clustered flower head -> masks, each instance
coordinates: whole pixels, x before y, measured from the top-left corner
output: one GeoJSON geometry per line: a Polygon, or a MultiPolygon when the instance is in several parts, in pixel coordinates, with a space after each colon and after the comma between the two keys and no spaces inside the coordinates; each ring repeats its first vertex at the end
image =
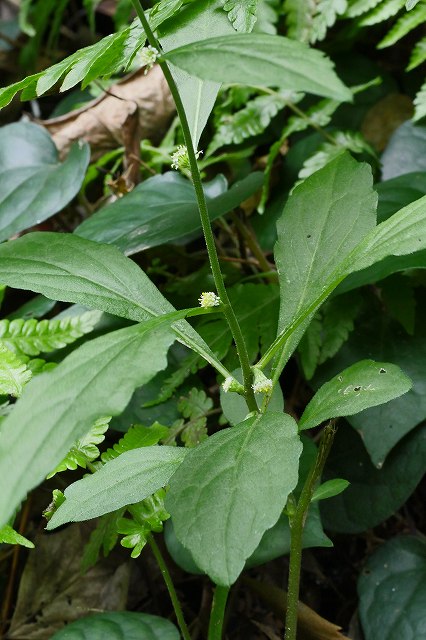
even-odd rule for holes
{"type": "Polygon", "coordinates": [[[244,389],[243,385],[239,382],[232,376],[228,376],[224,381],[222,384],[222,387],[225,393],[230,392],[228,391],[235,392],[240,394],[244,394],[244,389]]]}
{"type": "MultiPolygon", "coordinates": [[[[187,147],[184,145],[179,145],[176,150],[171,156],[172,162],[171,167],[176,170],[186,171],[190,171],[190,165],[187,147]]],[[[203,152],[201,151],[196,151],[196,158],[198,159],[203,152]]]]}
{"type": "Polygon", "coordinates": [[[272,380],[266,377],[261,370],[257,368],[253,368],[254,377],[254,381],[252,385],[252,388],[255,393],[259,393],[270,394],[273,388],[273,384],[272,380]]]}
{"type": "Polygon", "coordinates": [[[202,292],[202,293],[199,299],[200,306],[203,308],[207,308],[214,307],[219,305],[221,301],[219,296],[217,296],[214,292],[210,291],[208,292],[202,292]]]}
{"type": "Polygon", "coordinates": [[[160,54],[160,52],[154,47],[150,45],[141,49],[139,56],[142,66],[145,66],[145,76],[149,70],[153,67],[156,61],[160,54]]]}

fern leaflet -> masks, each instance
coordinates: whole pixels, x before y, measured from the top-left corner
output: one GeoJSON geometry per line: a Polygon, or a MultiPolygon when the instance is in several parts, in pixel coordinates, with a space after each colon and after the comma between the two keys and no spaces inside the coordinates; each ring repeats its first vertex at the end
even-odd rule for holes
{"type": "Polygon", "coordinates": [[[37,356],[41,353],[48,353],[54,350],[64,347],[93,330],[101,315],[100,311],[90,311],[79,316],[68,316],[64,318],[38,321],[34,318],[28,320],[18,319],[10,320],[4,319],[0,321],[0,338],[8,349],[19,355],[37,356]]]}
{"type": "Polygon", "coordinates": [[[286,16],[287,32],[288,37],[294,39],[307,43],[310,41],[312,30],[312,25],[313,17],[316,11],[316,0],[284,0],[284,11],[286,16]]]}
{"type": "Polygon", "coordinates": [[[0,342],[0,395],[11,395],[18,398],[22,393],[23,389],[26,384],[32,378],[32,373],[25,362],[6,347],[4,343],[0,342]]]}
{"type": "Polygon", "coordinates": [[[415,68],[421,64],[426,60],[426,36],[419,41],[415,45],[411,54],[409,64],[407,70],[409,71],[415,68]]]}
{"type": "Polygon", "coordinates": [[[344,14],[347,8],[347,0],[320,0],[317,6],[315,14],[312,21],[312,33],[309,40],[312,44],[319,40],[323,40],[325,37],[328,29],[334,25],[338,16],[344,14]]]}
{"type": "Polygon", "coordinates": [[[169,429],[156,422],[149,427],[141,425],[133,425],[119,441],[106,451],[102,453],[101,458],[102,462],[106,463],[116,458],[124,452],[138,448],[156,445],[160,440],[168,435],[169,429]]]}
{"type": "Polygon", "coordinates": [[[257,4],[258,0],[223,0],[223,8],[228,14],[228,18],[236,31],[247,33],[251,32],[257,20],[257,4]]]}
{"type": "Polygon", "coordinates": [[[404,0],[389,0],[381,4],[362,18],[359,22],[359,26],[371,26],[379,23],[384,21],[397,14],[404,5],[404,0]]]}
{"type": "Polygon", "coordinates": [[[388,0],[350,0],[347,10],[344,17],[350,18],[354,18],[359,16],[373,9],[379,4],[383,4],[388,0]]]}
{"type": "Polygon", "coordinates": [[[426,80],[420,89],[417,94],[414,101],[415,111],[413,118],[415,122],[421,119],[426,116],[426,80]]]}
{"type": "Polygon", "coordinates": [[[426,21],[426,4],[425,0],[422,0],[413,10],[402,15],[385,37],[382,40],[378,45],[378,48],[385,48],[394,44],[418,26],[422,24],[426,21]]]}

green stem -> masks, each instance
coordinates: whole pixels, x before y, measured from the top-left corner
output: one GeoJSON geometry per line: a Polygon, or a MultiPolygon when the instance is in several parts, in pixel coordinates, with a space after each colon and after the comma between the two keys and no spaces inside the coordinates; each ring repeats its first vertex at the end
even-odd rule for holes
{"type": "Polygon", "coordinates": [[[309,473],[304,485],[298,501],[295,513],[290,522],[291,538],[289,572],[287,606],[285,640],[296,640],[297,634],[297,623],[300,581],[302,550],[302,539],[305,522],[312,497],[316,484],[322,474],[323,469],[332,445],[335,433],[335,421],[331,421],[324,429],[315,462],[309,473]]]}
{"type": "Polygon", "coordinates": [[[161,572],[170,596],[180,631],[184,640],[191,640],[191,637],[188,628],[184,619],[183,614],[178,597],[177,596],[175,588],[166,564],[159,548],[155,541],[153,536],[150,533],[147,539],[161,572]]]}
{"type": "MultiPolygon", "coordinates": [[[[245,400],[250,411],[258,411],[257,405],[252,387],[252,374],[246,345],[237,319],[228,297],[223,278],[217,253],[206,201],[196,155],[192,140],[191,133],[185,110],[176,84],[167,63],[159,58],[158,62],[162,70],[174,100],[180,121],[185,142],[187,149],[192,179],[198,204],[202,227],[204,235],[212,273],[217,291],[223,305],[223,311],[234,339],[242,370],[245,392],[245,400]]],[[[161,47],[154,34],[139,0],[132,0],[133,5],[145,32],[150,45],[161,51],[161,47]]]]}
{"type": "Polygon", "coordinates": [[[217,585],[214,592],[208,634],[208,640],[221,640],[226,605],[230,588],[228,587],[217,585]]]}

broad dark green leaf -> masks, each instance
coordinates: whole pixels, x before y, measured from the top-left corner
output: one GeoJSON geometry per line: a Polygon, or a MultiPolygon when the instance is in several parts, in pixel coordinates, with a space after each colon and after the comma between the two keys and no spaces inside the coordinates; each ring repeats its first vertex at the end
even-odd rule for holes
{"type": "Polygon", "coordinates": [[[143,613],[124,611],[126,612],[112,612],[100,613],[80,619],[68,625],[61,630],[55,633],[50,640],[179,640],[180,635],[176,627],[167,619],[143,613]]]}
{"type": "Polygon", "coordinates": [[[404,504],[424,475],[426,450],[426,424],[421,425],[402,440],[390,453],[380,470],[373,466],[359,435],[346,424],[340,424],[323,476],[323,481],[341,476],[350,482],[349,487],[340,495],[320,503],[323,524],[326,529],[343,533],[358,533],[376,526],[388,518],[404,504]]]}
{"type": "Polygon", "coordinates": [[[371,407],[386,403],[409,391],[412,385],[411,380],[394,364],[363,360],[349,367],[321,386],[306,408],[299,422],[299,430],[308,429],[314,427],[331,418],[353,415],[371,407]]]}
{"type": "Polygon", "coordinates": [[[374,464],[380,466],[397,442],[422,421],[426,418],[426,328],[422,320],[425,306],[421,306],[418,314],[415,333],[412,337],[398,324],[391,320],[377,308],[370,308],[366,314],[359,322],[356,330],[336,356],[320,368],[314,382],[316,387],[366,355],[376,360],[391,362],[399,366],[412,381],[412,388],[405,394],[386,404],[368,409],[359,414],[347,418],[351,425],[358,430],[374,464]]]}
{"type": "MultiPolygon", "coordinates": [[[[375,211],[377,196],[372,187],[372,177],[370,167],[356,162],[349,154],[344,154],[311,176],[293,191],[277,224],[278,238],[275,248],[275,257],[280,279],[281,302],[280,315],[280,329],[284,329],[313,303],[331,280],[330,276],[344,258],[375,225],[375,211]]],[[[308,324],[309,319],[298,328],[287,342],[285,348],[286,360],[290,357],[308,324]]]]}
{"type": "MultiPolygon", "coordinates": [[[[28,289],[60,301],[77,303],[136,321],[143,321],[156,316],[174,311],[173,306],[168,302],[140,268],[134,262],[122,255],[116,247],[90,241],[71,234],[45,233],[33,233],[0,246],[0,282],[16,288],[28,289]]],[[[186,321],[180,321],[174,328],[180,340],[205,358],[226,376],[227,373],[207,345],[186,321]]],[[[198,295],[196,291],[194,302],[198,295]]]]}
{"type": "Polygon", "coordinates": [[[175,338],[170,318],[156,318],[145,323],[116,331],[86,343],[72,353],[52,371],[35,377],[27,387],[11,413],[3,422],[0,437],[0,474],[8,479],[0,495],[0,524],[5,523],[28,491],[39,483],[64,457],[74,442],[88,431],[95,420],[102,416],[119,414],[126,406],[135,388],[147,382],[167,364],[167,351],[175,338]]]}
{"type": "Polygon", "coordinates": [[[421,125],[414,124],[409,120],[397,128],[390,140],[381,158],[382,168],[382,180],[388,180],[407,173],[426,170],[426,127],[421,125]]]}
{"type": "Polygon", "coordinates": [[[0,242],[25,229],[40,223],[59,211],[77,194],[83,181],[90,157],[90,150],[86,143],[74,143],[64,163],[59,162],[57,149],[47,131],[40,126],[27,122],[19,122],[0,128],[0,242]]]}
{"type": "Polygon", "coordinates": [[[205,80],[220,82],[277,87],[287,90],[307,92],[344,101],[351,101],[352,93],[344,86],[335,73],[331,61],[321,52],[310,48],[305,44],[279,36],[253,33],[214,37],[200,39],[200,34],[196,34],[197,41],[165,53],[164,58],[185,71],[205,80]]]}
{"type": "Polygon", "coordinates": [[[184,459],[186,452],[184,448],[161,446],[150,446],[127,451],[109,462],[94,474],[71,484],[65,491],[65,501],[54,514],[48,524],[47,529],[53,529],[65,523],[87,520],[109,513],[127,505],[142,501],[167,484],[170,478],[184,459]]]}
{"type": "Polygon", "coordinates": [[[406,536],[398,536],[388,541],[382,546],[368,559],[358,582],[359,604],[359,612],[365,640],[419,640],[426,636],[425,604],[426,600],[426,543],[424,537],[406,536]]]}
{"type": "Polygon", "coordinates": [[[257,547],[265,531],[276,523],[290,493],[297,483],[298,471],[298,461],[302,448],[297,432],[297,425],[289,415],[273,412],[251,418],[235,427],[220,431],[188,453],[184,461],[172,478],[166,500],[166,509],[171,513],[177,538],[191,553],[196,564],[218,584],[225,585],[233,584],[243,569],[246,560],[257,547]]]}
{"type": "MultiPolygon", "coordinates": [[[[189,44],[197,40],[235,33],[222,8],[222,0],[199,0],[196,2],[192,2],[182,9],[179,14],[163,24],[158,31],[159,39],[165,52],[189,44]]],[[[214,81],[201,79],[190,69],[183,70],[171,64],[171,70],[179,91],[190,127],[191,135],[194,146],[198,147],[199,140],[213,107],[223,79],[219,78],[214,81]]]]}
{"type": "MultiPolygon", "coordinates": [[[[75,234],[88,239],[114,244],[127,255],[163,244],[173,242],[187,235],[200,231],[201,227],[200,217],[192,183],[174,171],[147,179],[127,195],[97,212],[76,229],[75,234]]],[[[227,190],[227,180],[221,174],[204,187],[211,220],[224,215],[255,193],[262,186],[262,173],[253,173],[227,190]]]]}
{"type": "MultiPolygon", "coordinates": [[[[290,529],[287,515],[283,513],[274,526],[265,532],[257,548],[247,560],[245,567],[251,567],[258,566],[276,558],[288,554],[290,550],[290,529]]],[[[323,531],[318,504],[310,506],[303,533],[303,548],[318,547],[329,547],[333,544],[323,531]]],[[[172,521],[168,520],[165,526],[165,541],[169,552],[176,563],[187,572],[198,574],[203,573],[195,563],[189,551],[179,542],[174,532],[172,521]]],[[[303,448],[299,465],[299,478],[297,486],[294,491],[295,496],[299,495],[307,476],[316,456],[317,448],[311,439],[302,436],[303,448]]]]}

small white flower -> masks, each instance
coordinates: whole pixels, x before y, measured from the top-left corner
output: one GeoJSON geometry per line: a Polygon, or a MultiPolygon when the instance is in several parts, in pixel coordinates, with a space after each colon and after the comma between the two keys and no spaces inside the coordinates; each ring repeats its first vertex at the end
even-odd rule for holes
{"type": "Polygon", "coordinates": [[[228,376],[224,381],[222,384],[222,387],[225,393],[229,392],[229,391],[244,395],[244,386],[239,382],[232,376],[228,376]]]}
{"type": "Polygon", "coordinates": [[[157,59],[160,55],[160,52],[154,47],[150,45],[146,47],[142,48],[139,54],[139,58],[142,66],[145,66],[145,76],[149,70],[153,67],[157,59]]]}
{"type": "Polygon", "coordinates": [[[208,291],[210,292],[203,292],[200,297],[199,300],[200,306],[204,308],[209,308],[217,306],[221,303],[219,295],[218,297],[214,292],[208,291]]]}
{"type": "MultiPolygon", "coordinates": [[[[172,160],[171,167],[176,170],[186,171],[190,171],[190,165],[187,147],[184,145],[179,145],[174,153],[172,154],[171,159],[172,160]]],[[[203,152],[198,150],[196,153],[197,160],[203,152]]]]}
{"type": "Polygon", "coordinates": [[[260,369],[254,367],[253,371],[254,375],[254,381],[252,385],[252,388],[255,393],[271,394],[273,388],[273,384],[272,380],[266,377],[260,369]]]}

